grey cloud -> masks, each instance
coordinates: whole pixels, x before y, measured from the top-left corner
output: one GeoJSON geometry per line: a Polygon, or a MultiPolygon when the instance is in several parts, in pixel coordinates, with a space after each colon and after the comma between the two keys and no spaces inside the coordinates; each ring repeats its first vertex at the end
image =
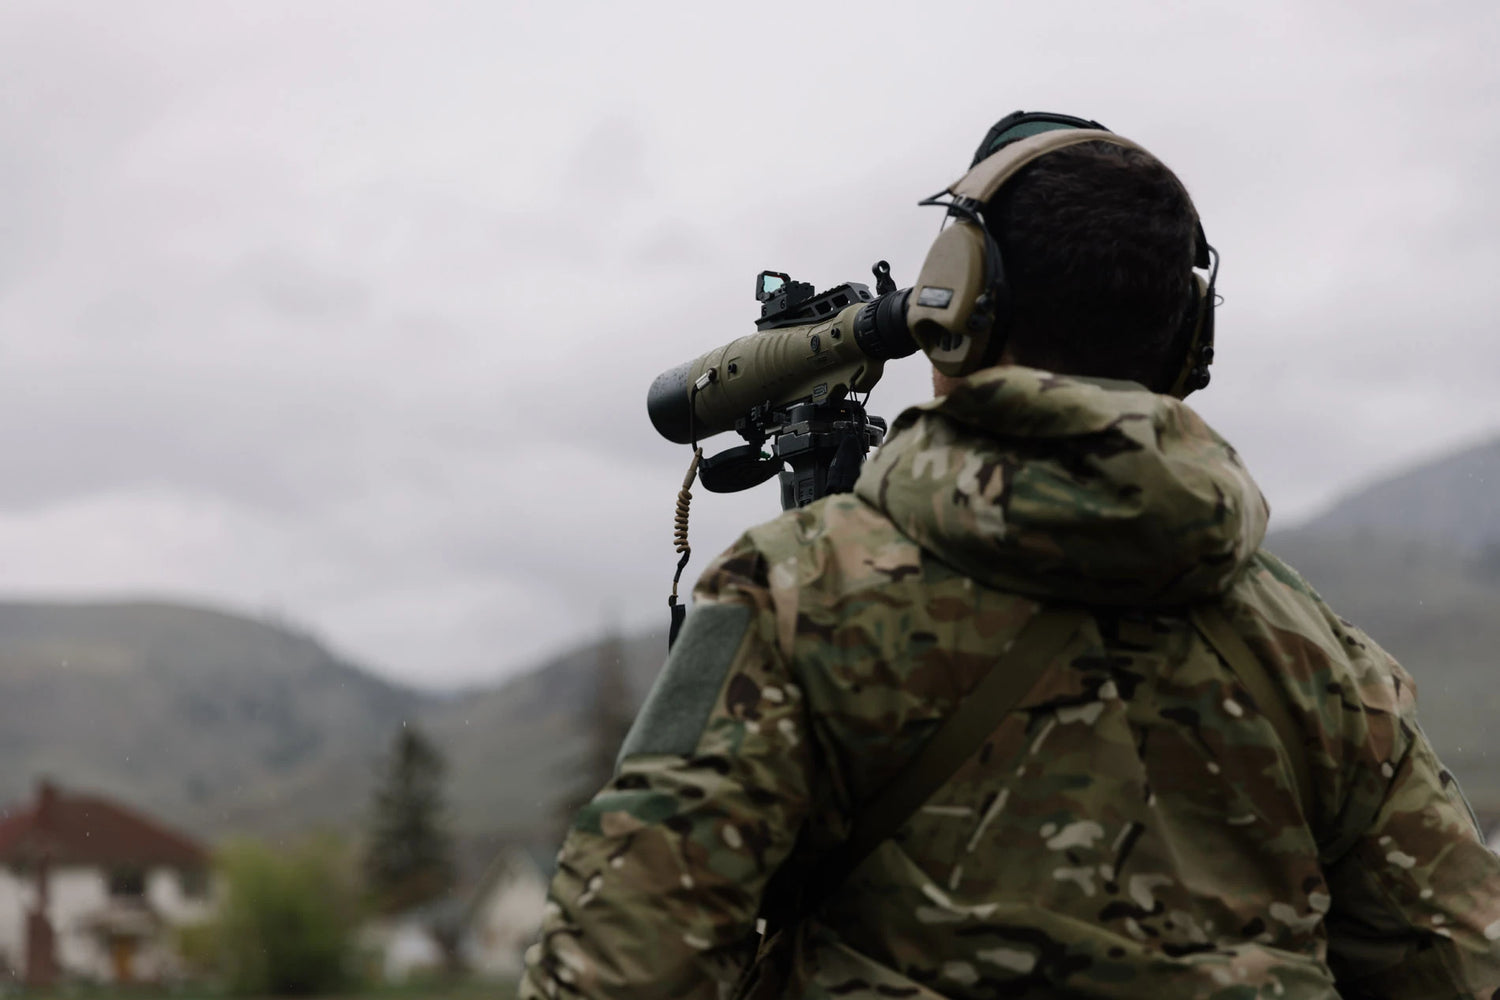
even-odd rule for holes
{"type": "Polygon", "coordinates": [[[304,322],[358,322],[367,315],[372,296],[369,287],[361,281],[328,272],[284,252],[271,250],[242,262],[245,273],[242,279],[255,288],[270,311],[288,320],[304,322]]]}
{"type": "Polygon", "coordinates": [[[650,194],[654,185],[648,161],[650,142],[640,121],[634,114],[627,112],[608,116],[594,125],[579,144],[563,174],[567,195],[578,197],[581,208],[591,213],[617,206],[627,201],[643,198],[650,194]]]}
{"type": "MultiPolygon", "coordinates": [[[[629,625],[659,625],[672,563],[670,510],[688,451],[657,439],[644,416],[645,387],[659,371],[751,329],[750,276],[772,266],[821,285],[863,279],[879,257],[911,282],[940,217],[914,203],[956,177],[990,121],[1020,105],[1091,114],[1156,149],[1187,181],[1225,258],[1220,370],[1196,405],[1242,449],[1283,521],[1304,516],[1350,482],[1500,425],[1493,387],[1497,210],[1489,180],[1500,139],[1490,108],[1498,14],[1480,3],[1435,9],[1325,3],[1171,9],[934,7],[930,18],[970,30],[915,32],[892,10],[851,21],[829,4],[771,3],[764,17],[800,26],[774,47],[703,6],[596,7],[567,27],[545,6],[466,4],[431,9],[388,3],[116,6],[17,2],[0,13],[0,122],[0,333],[1,546],[0,587],[31,592],[165,591],[289,609],[383,671],[434,685],[495,675],[594,631],[606,609],[629,625]],[[995,38],[1029,39],[997,61],[995,38]]],[[[747,525],[776,512],[775,486],[736,497],[697,494],[692,574],[747,525]]],[[[929,391],[923,364],[892,364],[872,403],[886,417],[929,391]]]]}

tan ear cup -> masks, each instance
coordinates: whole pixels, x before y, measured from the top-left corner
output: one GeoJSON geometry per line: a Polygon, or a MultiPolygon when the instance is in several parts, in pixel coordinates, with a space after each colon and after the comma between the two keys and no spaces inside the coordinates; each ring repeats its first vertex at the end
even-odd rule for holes
{"type": "MultiPolygon", "coordinates": [[[[941,373],[955,377],[969,374],[995,362],[1004,340],[1004,288],[987,289],[986,238],[980,226],[972,220],[954,220],[939,235],[928,254],[908,306],[908,321],[913,337],[941,373]]],[[[941,194],[921,204],[945,206],[964,205],[966,216],[993,197],[1022,167],[1049,152],[1083,142],[1100,141],[1138,149],[1134,143],[1107,131],[1089,129],[1048,131],[1020,139],[992,154],[944,190],[954,198],[953,203],[941,202],[941,194]]],[[[994,270],[997,276],[1004,274],[997,260],[994,270]]]]}
{"type": "Polygon", "coordinates": [[[993,317],[975,307],[985,289],[985,239],[979,226],[967,221],[955,220],[942,231],[930,248],[908,304],[908,325],[913,337],[939,371],[946,375],[958,377],[978,370],[985,355],[993,328],[993,317]]]}

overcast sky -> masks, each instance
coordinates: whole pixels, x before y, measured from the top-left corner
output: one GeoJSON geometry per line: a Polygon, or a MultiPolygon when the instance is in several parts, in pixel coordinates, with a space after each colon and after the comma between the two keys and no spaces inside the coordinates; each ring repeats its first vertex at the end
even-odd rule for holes
{"type": "MultiPolygon", "coordinates": [[[[1187,182],[1223,259],[1215,384],[1193,404],[1243,451],[1284,527],[1380,473],[1499,433],[1500,208],[1493,192],[1500,151],[1500,7],[1492,3],[813,3],[133,3],[6,0],[0,16],[0,594],[29,597],[167,596],[290,616],[382,674],[431,688],[496,679],[617,623],[628,629],[663,624],[671,568],[671,511],[688,450],[657,439],[643,411],[655,374],[753,328],[752,275],[771,267],[826,288],[889,258],[901,285],[913,281],[940,217],[914,203],[957,177],[992,121],[1021,106],[1091,116],[1154,150],[1187,182]]],[[[775,483],[734,498],[697,494],[692,576],[741,529],[779,511],[775,483]]],[[[927,372],[916,357],[891,367],[871,406],[890,418],[926,392],[927,372]]]]}

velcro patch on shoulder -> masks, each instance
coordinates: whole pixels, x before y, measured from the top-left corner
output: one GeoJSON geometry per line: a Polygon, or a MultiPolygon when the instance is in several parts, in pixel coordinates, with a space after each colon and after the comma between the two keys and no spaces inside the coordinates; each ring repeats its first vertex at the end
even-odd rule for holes
{"type": "Polygon", "coordinates": [[[694,750],[716,702],[726,676],[751,622],[751,607],[741,604],[708,604],[692,607],[665,664],[621,748],[618,761],[636,755],[653,754],[690,755],[694,750]]]}

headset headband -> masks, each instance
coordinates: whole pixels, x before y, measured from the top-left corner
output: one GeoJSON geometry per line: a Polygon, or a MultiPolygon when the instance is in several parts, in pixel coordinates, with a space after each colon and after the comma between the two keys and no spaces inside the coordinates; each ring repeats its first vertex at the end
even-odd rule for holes
{"type": "Polygon", "coordinates": [[[1100,141],[1144,152],[1141,147],[1127,139],[1103,129],[1082,129],[1061,126],[1006,143],[1001,149],[985,158],[945,190],[955,196],[977,202],[986,202],[1023,167],[1043,155],[1068,146],[1094,141],[1100,141]]]}
{"type": "MultiPolygon", "coordinates": [[[[981,215],[986,204],[1026,165],[1056,150],[1088,142],[1102,142],[1151,155],[1139,145],[1113,133],[1096,122],[1060,115],[1018,112],[999,121],[984,138],[968,173],[922,204],[942,206],[961,222],[944,228],[930,250],[906,313],[913,335],[938,371],[958,377],[994,363],[1004,348],[1010,294],[999,247],[981,215]]],[[[1160,389],[1180,398],[1208,383],[1213,351],[1213,309],[1218,258],[1208,243],[1201,221],[1197,219],[1193,266],[1211,271],[1207,280],[1193,274],[1191,311],[1178,335],[1177,360],[1159,383],[1160,389]]]]}
{"type": "MultiPolygon", "coordinates": [[[[1027,139],[1053,132],[1076,134],[1080,132],[1096,133],[1081,141],[1104,141],[1146,152],[1141,146],[1114,133],[1091,118],[1080,118],[1070,114],[1055,114],[1049,111],[1014,111],[992,125],[978,148],[974,152],[974,162],[969,163],[969,173],[1001,151],[1027,139]]],[[[1212,267],[1208,234],[1203,233],[1203,220],[1199,218],[1199,237],[1193,248],[1193,266],[1205,271],[1212,267]]],[[[1020,162],[990,187],[988,198],[1024,165],[1020,162]]],[[[957,186],[964,182],[962,177],[949,190],[958,194],[957,186]]],[[[1068,141],[1045,150],[1064,147],[1068,141]]]]}
{"type": "MultiPolygon", "coordinates": [[[[1061,114],[1018,111],[1006,116],[994,125],[979,146],[969,172],[947,189],[951,194],[986,202],[1009,179],[1030,161],[1048,152],[1081,142],[1101,141],[1147,153],[1141,146],[1112,132],[1098,122],[1061,114]],[[981,189],[983,194],[970,194],[971,189],[981,189]],[[1009,159],[1011,155],[1022,157],[1014,162],[1009,159]],[[1031,145],[1035,140],[1042,140],[1041,145],[1031,145]],[[1008,154],[1003,160],[1000,153],[1008,154]]],[[[1197,222],[1193,267],[1206,270],[1211,267],[1210,248],[1200,218],[1197,222]]]]}
{"type": "Polygon", "coordinates": [[[1109,131],[1106,127],[1096,121],[1083,119],[1075,116],[1043,112],[1016,111],[999,120],[989,131],[977,149],[970,166],[972,168],[1010,142],[1043,132],[1055,130],[1082,129],[1109,131]]]}

